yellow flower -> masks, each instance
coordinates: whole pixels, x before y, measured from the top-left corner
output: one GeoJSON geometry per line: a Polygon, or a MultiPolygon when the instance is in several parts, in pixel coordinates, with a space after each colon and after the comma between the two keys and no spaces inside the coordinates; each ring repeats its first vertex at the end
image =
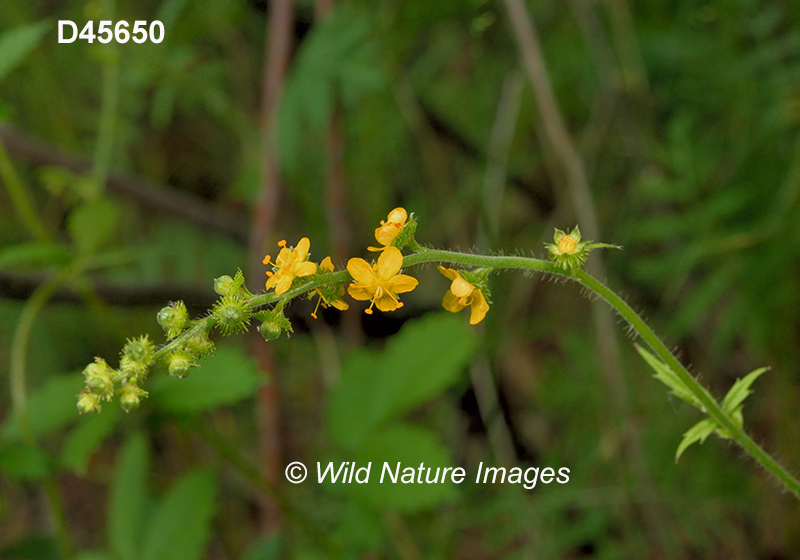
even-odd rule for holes
{"type": "Polygon", "coordinates": [[[316,273],[317,265],[312,262],[308,261],[308,253],[310,246],[309,238],[304,237],[298,243],[297,247],[287,249],[285,239],[277,243],[282,249],[273,263],[269,254],[264,257],[263,263],[274,267],[274,272],[267,271],[266,273],[269,278],[266,284],[267,291],[274,286],[276,295],[284,294],[290,287],[295,277],[305,277],[316,273]]]}
{"type": "Polygon", "coordinates": [[[397,248],[389,246],[381,254],[376,264],[371,266],[364,260],[360,258],[353,258],[348,261],[347,270],[355,281],[347,288],[350,296],[360,301],[372,300],[369,308],[364,311],[371,315],[373,305],[382,311],[392,311],[404,305],[398,300],[397,294],[411,291],[419,284],[415,278],[402,274],[398,274],[403,262],[403,256],[397,248]]]}
{"type": "Polygon", "coordinates": [[[452,281],[451,286],[445,295],[442,302],[444,308],[449,311],[455,313],[459,312],[467,306],[471,306],[470,324],[474,325],[482,321],[489,309],[489,306],[480,288],[475,286],[463,279],[459,273],[455,270],[438,266],[439,271],[446,277],[452,281]]]}
{"type": "MultiPolygon", "coordinates": [[[[340,298],[344,295],[344,290],[342,286],[340,289],[340,297],[336,299],[332,299],[328,300],[319,288],[316,288],[315,291],[319,296],[315,309],[311,316],[316,319],[317,315],[316,314],[321,303],[326,309],[330,304],[337,309],[344,311],[348,309],[349,305],[340,298]]],[[[334,266],[330,257],[328,255],[320,264],[318,268],[323,271],[330,272],[334,272],[334,266]]]]}
{"type": "Polygon", "coordinates": [[[389,247],[405,225],[405,223],[408,217],[405,208],[399,207],[392,210],[385,221],[381,220],[381,226],[375,230],[375,239],[384,247],[368,247],[368,250],[373,252],[382,251],[389,247]]]}

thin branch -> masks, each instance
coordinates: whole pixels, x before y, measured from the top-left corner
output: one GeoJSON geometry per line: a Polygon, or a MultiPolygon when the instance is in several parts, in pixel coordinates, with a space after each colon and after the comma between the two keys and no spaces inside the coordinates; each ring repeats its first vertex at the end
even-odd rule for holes
{"type": "MultiPolygon", "coordinates": [[[[140,178],[112,173],[107,176],[106,186],[110,192],[129,197],[147,207],[169,216],[183,219],[200,227],[217,231],[226,235],[241,243],[245,243],[248,237],[243,218],[189,194],[178,191],[168,186],[140,178]]],[[[0,138],[10,154],[35,166],[52,166],[61,167],[78,174],[88,174],[91,170],[91,163],[83,159],[64,153],[58,148],[39,141],[8,125],[3,125],[0,129],[0,138]]]]}
{"type": "MultiPolygon", "coordinates": [[[[556,100],[539,39],[532,17],[523,0],[504,0],[518,44],[524,67],[532,86],[547,139],[566,175],[569,194],[578,221],[589,239],[600,239],[599,226],[584,164],[572,140],[556,100]]],[[[610,310],[595,299],[592,304],[592,312],[600,361],[618,421],[626,421],[630,416],[631,407],[627,384],[621,366],[617,341],[614,332],[614,318],[610,310]]],[[[644,510],[646,526],[651,533],[651,540],[658,544],[662,551],[669,552],[672,547],[657,501],[656,493],[636,430],[629,423],[623,433],[627,452],[632,463],[631,470],[646,498],[644,510]]],[[[594,276],[605,277],[604,267],[599,258],[588,260],[586,268],[594,276]]]]}
{"type": "MultiPolygon", "coordinates": [[[[202,310],[210,308],[218,297],[212,290],[171,284],[127,285],[98,280],[92,283],[92,287],[97,296],[109,305],[126,307],[143,306],[163,306],[166,302],[182,300],[191,308],[202,310]]],[[[5,271],[0,271],[0,298],[27,300],[47,280],[47,276],[40,274],[27,274],[5,271]]],[[[50,299],[51,302],[80,303],[85,301],[79,292],[63,287],[55,292],[50,299]]]]}

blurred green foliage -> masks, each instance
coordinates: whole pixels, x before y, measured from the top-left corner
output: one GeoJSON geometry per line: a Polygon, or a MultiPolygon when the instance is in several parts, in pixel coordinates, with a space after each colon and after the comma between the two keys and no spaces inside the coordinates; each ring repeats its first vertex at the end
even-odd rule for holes
{"type": "MultiPolygon", "coordinates": [[[[184,381],[158,376],[146,383],[152,397],[129,416],[109,404],[100,416],[78,417],[74,408],[81,368],[97,354],[113,361],[125,339],[145,332],[162,341],[154,315],[170,299],[184,299],[194,315],[207,309],[214,278],[248,265],[245,243],[262,178],[262,87],[269,3],[257,0],[13,1],[0,3],[0,380],[10,380],[22,321],[48,277],[59,281],[30,326],[23,361],[29,423],[12,413],[10,383],[0,383],[0,559],[58,559],[62,553],[44,496],[56,487],[77,559],[464,558],[797,558],[800,554],[798,508],[732,447],[715,440],[687,450],[676,467],[673,453],[698,414],[669,397],[623,336],[619,380],[603,372],[609,349],[598,347],[590,304],[570,287],[512,274],[492,275],[492,310],[478,329],[469,328],[463,315],[436,314],[448,284],[433,268],[412,271],[421,283],[394,315],[365,317],[357,303],[344,315],[328,309],[312,322],[311,303],[297,302],[287,310],[297,334],[270,344],[274,364],[268,376],[259,370],[242,337],[230,339],[184,381]],[[478,463],[569,467],[570,483],[525,490],[515,484],[401,487],[315,484],[315,462],[368,460],[464,467],[473,474],[478,463]],[[162,44],[58,44],[54,23],[60,19],[161,20],[166,31],[162,44]],[[264,388],[278,388],[280,467],[299,459],[309,467],[309,481],[295,486],[277,480],[279,499],[264,476],[263,405],[264,388]],[[182,214],[147,198],[148,191],[177,200],[182,214]],[[210,226],[193,203],[235,226],[210,226]],[[281,505],[281,524],[269,524],[266,503],[281,505]],[[46,155],[31,157],[23,139],[40,141],[46,155]],[[86,163],[79,170],[63,163],[62,152],[86,163]],[[133,189],[105,179],[133,178],[133,189]]],[[[558,102],[588,172],[602,239],[625,247],[607,255],[608,284],[624,293],[719,397],[756,366],[770,364],[743,410],[752,435],[794,472],[800,464],[800,208],[800,4],[791,0],[527,1],[536,23],[558,102]]],[[[295,2],[294,45],[275,134],[283,179],[276,222],[265,245],[310,235],[314,261],[333,253],[345,230],[348,256],[363,256],[380,219],[398,204],[417,214],[419,241],[437,246],[541,255],[553,229],[574,226],[574,205],[527,84],[517,104],[503,90],[519,76],[519,52],[502,2],[479,0],[341,0],[329,19],[315,18],[313,1],[295,2]],[[341,161],[345,177],[342,213],[332,213],[329,174],[341,161]],[[507,150],[493,137],[503,110],[511,116],[507,150]],[[500,149],[502,190],[488,183],[500,149]],[[485,205],[486,193],[503,193],[494,210],[485,205]],[[340,126],[340,151],[330,147],[333,127],[340,126]]]]}

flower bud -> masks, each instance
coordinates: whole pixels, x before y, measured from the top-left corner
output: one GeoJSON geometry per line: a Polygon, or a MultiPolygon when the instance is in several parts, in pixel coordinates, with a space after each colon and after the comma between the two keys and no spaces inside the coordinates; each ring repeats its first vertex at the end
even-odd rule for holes
{"type": "Polygon", "coordinates": [[[124,383],[122,388],[120,391],[120,406],[126,413],[136,409],[140,406],[141,400],[142,398],[147,396],[148,393],[136,385],[129,383],[124,383]]]}
{"type": "Polygon", "coordinates": [[[213,355],[215,352],[215,345],[208,337],[207,333],[203,332],[190,338],[183,349],[192,356],[199,358],[205,356],[213,355]]]}
{"type": "Polygon", "coordinates": [[[146,376],[149,366],[153,363],[154,345],[145,335],[137,339],[129,340],[123,349],[122,356],[120,363],[120,368],[127,377],[133,377],[136,379],[142,379],[146,376]]]}
{"type": "Polygon", "coordinates": [[[238,296],[229,294],[221,299],[214,307],[212,311],[217,326],[225,336],[237,332],[245,332],[249,324],[251,313],[250,309],[244,299],[238,296]]]}
{"type": "Polygon", "coordinates": [[[290,335],[293,331],[291,324],[282,311],[262,311],[256,314],[256,318],[263,321],[259,327],[259,331],[267,342],[271,341],[280,337],[283,331],[290,335]]]}
{"type": "Polygon", "coordinates": [[[189,356],[182,353],[176,353],[171,356],[168,367],[169,373],[173,378],[182,379],[188,375],[190,368],[194,365],[189,356]]]}
{"type": "Polygon", "coordinates": [[[222,296],[228,295],[232,288],[234,283],[234,279],[228,275],[224,275],[214,280],[214,289],[216,293],[222,296]]]}
{"type": "Polygon", "coordinates": [[[86,380],[86,388],[92,393],[109,401],[113,395],[114,387],[114,382],[112,377],[113,371],[102,358],[95,358],[95,362],[91,363],[84,369],[83,374],[86,380]]]}
{"type": "Polygon", "coordinates": [[[101,398],[99,395],[88,392],[81,392],[78,397],[77,407],[80,414],[100,412],[101,408],[101,398]]]}
{"type": "Polygon", "coordinates": [[[157,313],[157,319],[159,323],[165,331],[168,339],[176,337],[185,329],[189,321],[188,312],[183,302],[179,301],[163,308],[157,313]]]}
{"type": "Polygon", "coordinates": [[[283,331],[282,327],[277,322],[271,321],[264,321],[259,327],[259,331],[267,342],[274,340],[280,337],[283,331]]]}

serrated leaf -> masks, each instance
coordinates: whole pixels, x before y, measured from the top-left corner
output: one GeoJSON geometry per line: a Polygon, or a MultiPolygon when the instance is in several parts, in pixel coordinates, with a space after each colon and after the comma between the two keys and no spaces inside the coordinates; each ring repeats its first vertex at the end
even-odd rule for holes
{"type": "Polygon", "coordinates": [[[33,447],[26,444],[16,442],[0,446],[0,471],[5,473],[12,478],[23,480],[40,480],[46,476],[49,470],[49,459],[46,453],[38,447],[33,447]]]}
{"type": "Polygon", "coordinates": [[[149,452],[147,438],[141,433],[134,433],[128,439],[118,455],[109,502],[107,522],[108,542],[115,556],[122,560],[140,560],[142,530],[146,507],[148,503],[147,478],[149,471],[149,452]]]}
{"type": "Polygon", "coordinates": [[[99,197],[88,201],[75,208],[68,216],[67,224],[70,235],[80,251],[85,254],[93,254],[107,242],[116,230],[119,217],[119,207],[115,202],[106,197],[99,197]]]}
{"type": "Polygon", "coordinates": [[[163,498],[149,521],[143,538],[141,560],[200,560],[203,556],[205,545],[211,535],[211,521],[213,516],[216,491],[215,479],[209,470],[194,471],[182,477],[163,498]]]}
{"type": "Polygon", "coordinates": [[[675,462],[677,463],[680,457],[687,448],[694,443],[699,441],[702,444],[705,440],[719,425],[712,419],[708,418],[703,420],[702,420],[690,428],[684,435],[683,439],[679,445],[676,452],[675,462]]]}
{"type": "MultiPolygon", "coordinates": [[[[42,436],[53,432],[77,420],[76,397],[84,383],[83,375],[77,374],[70,375],[55,375],[48,378],[30,394],[28,401],[28,413],[32,430],[35,436],[42,436]]],[[[3,430],[3,437],[12,440],[21,438],[21,432],[19,422],[15,414],[6,423],[3,430]]]]}
{"type": "Polygon", "coordinates": [[[201,360],[199,368],[193,369],[187,378],[179,380],[166,376],[156,378],[149,389],[151,398],[160,408],[173,413],[198,413],[215,408],[232,404],[252,396],[258,387],[266,382],[264,375],[259,372],[252,358],[242,349],[232,346],[220,346],[217,352],[214,356],[201,360]]]}
{"type": "Polygon", "coordinates": [[[731,388],[725,396],[721,405],[724,411],[731,415],[753,391],[750,390],[750,387],[757,378],[770,369],[769,367],[763,367],[755,370],[744,377],[736,380],[731,388]]]}
{"type": "Polygon", "coordinates": [[[678,376],[665,364],[639,345],[637,343],[635,346],[638,352],[655,372],[654,377],[662,382],[670,389],[672,394],[685,401],[702,410],[702,405],[678,376]]]}
{"type": "Polygon", "coordinates": [[[103,413],[90,416],[84,416],[68,437],[61,454],[61,465],[81,475],[86,474],[89,461],[92,455],[112,432],[121,416],[121,408],[116,406],[106,408],[103,413]]]}
{"type": "Polygon", "coordinates": [[[22,243],[3,248],[0,252],[0,268],[12,268],[17,270],[23,268],[32,268],[67,263],[72,257],[71,252],[68,247],[55,243],[46,243],[32,242],[30,243],[22,243]]]}
{"type": "Polygon", "coordinates": [[[26,56],[38,45],[46,32],[50,29],[51,25],[49,21],[43,21],[18,27],[4,32],[0,37],[0,82],[23,61],[26,56]]]}
{"type": "Polygon", "coordinates": [[[383,352],[358,351],[345,363],[341,382],[332,390],[328,417],[332,436],[341,446],[355,449],[367,439],[370,433],[386,422],[424,403],[454,384],[458,379],[475,349],[476,336],[462,317],[448,313],[430,314],[422,319],[408,322],[398,334],[392,338],[383,352]]]}

